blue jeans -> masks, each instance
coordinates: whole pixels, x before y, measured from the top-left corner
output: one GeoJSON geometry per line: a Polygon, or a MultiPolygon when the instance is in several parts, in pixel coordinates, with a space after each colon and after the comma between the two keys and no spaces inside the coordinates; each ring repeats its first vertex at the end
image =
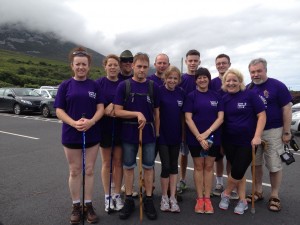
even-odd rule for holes
{"type": "MultiPolygon", "coordinates": [[[[125,142],[122,143],[123,151],[123,168],[126,169],[130,169],[135,168],[137,164],[136,162],[136,158],[138,151],[138,144],[133,144],[125,142]]],[[[148,169],[150,169],[154,167],[155,155],[155,142],[152,143],[142,144],[142,162],[143,168],[148,169]]]]}

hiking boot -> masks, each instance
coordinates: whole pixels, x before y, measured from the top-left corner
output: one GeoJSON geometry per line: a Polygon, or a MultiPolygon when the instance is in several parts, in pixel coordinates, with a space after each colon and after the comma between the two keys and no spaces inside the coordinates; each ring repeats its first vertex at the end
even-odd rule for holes
{"type": "Polygon", "coordinates": [[[179,184],[178,182],[176,187],[177,193],[181,194],[179,193],[181,193],[188,188],[187,187],[187,186],[185,182],[186,181],[180,180],[179,184]]]}
{"type": "Polygon", "coordinates": [[[234,213],[241,215],[245,213],[243,212],[248,209],[248,204],[245,200],[245,202],[242,200],[240,200],[237,204],[237,205],[234,209],[234,213]]]}
{"type": "Polygon", "coordinates": [[[214,212],[214,210],[210,199],[209,198],[205,198],[204,203],[204,212],[207,214],[213,214],[214,212]]]}
{"type": "Polygon", "coordinates": [[[204,202],[203,198],[198,198],[196,199],[195,212],[198,213],[204,213],[204,202]]]}
{"type": "Polygon", "coordinates": [[[154,206],[153,199],[151,198],[147,198],[147,196],[144,200],[144,209],[146,216],[147,214],[148,219],[153,220],[157,219],[157,214],[156,210],[154,206]]]}
{"type": "Polygon", "coordinates": [[[170,211],[173,212],[180,212],[180,209],[176,199],[174,198],[170,198],[170,211]]]}
{"type": "Polygon", "coordinates": [[[131,198],[126,198],[125,201],[124,206],[120,211],[119,217],[120,219],[124,219],[124,220],[129,218],[129,216],[133,213],[135,206],[134,200],[131,198]]]}
{"type": "Polygon", "coordinates": [[[170,206],[169,199],[170,198],[166,197],[163,196],[161,200],[160,207],[161,211],[168,212],[166,211],[170,211],[170,206]]]}
{"type": "Polygon", "coordinates": [[[230,199],[233,200],[238,200],[239,198],[239,196],[237,192],[236,191],[232,191],[230,195],[230,199]]]}
{"type": "Polygon", "coordinates": [[[100,220],[99,219],[94,210],[94,208],[92,204],[92,202],[88,202],[90,203],[86,203],[84,209],[84,210],[87,220],[88,223],[96,223],[100,220]]]}
{"type": "Polygon", "coordinates": [[[223,191],[221,194],[221,200],[219,204],[219,208],[224,209],[222,210],[227,210],[229,206],[230,201],[230,197],[229,195],[225,195],[225,194],[223,191]]]}
{"type": "Polygon", "coordinates": [[[105,198],[105,210],[107,213],[110,209],[111,211],[115,210],[114,204],[113,200],[111,196],[109,196],[105,198]],[[110,208],[109,206],[110,204],[110,208]]]}
{"type": "Polygon", "coordinates": [[[124,206],[124,204],[120,195],[121,194],[118,194],[114,195],[114,200],[113,198],[115,205],[115,209],[116,211],[120,211],[124,206]]]}
{"type": "Polygon", "coordinates": [[[224,188],[222,184],[217,184],[214,190],[213,191],[213,195],[218,196],[222,195],[221,194],[224,190],[224,188]]]}
{"type": "Polygon", "coordinates": [[[70,219],[70,223],[73,224],[79,224],[81,222],[81,218],[82,208],[80,204],[81,203],[75,203],[74,205],[73,203],[72,209],[73,207],[70,219]]]}

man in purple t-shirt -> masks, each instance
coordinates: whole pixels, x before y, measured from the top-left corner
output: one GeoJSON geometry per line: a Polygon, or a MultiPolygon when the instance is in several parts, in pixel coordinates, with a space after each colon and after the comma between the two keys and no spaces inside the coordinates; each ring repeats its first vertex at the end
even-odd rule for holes
{"type": "MultiPolygon", "coordinates": [[[[291,135],[290,130],[292,113],[291,106],[292,97],[286,86],[281,82],[272,78],[268,78],[267,73],[267,61],[262,58],[258,58],[251,61],[248,66],[252,82],[249,86],[262,100],[264,102],[266,110],[267,120],[262,137],[263,140],[267,141],[268,145],[263,149],[259,146],[256,156],[256,164],[255,201],[263,199],[262,181],[263,171],[262,164],[265,159],[265,164],[269,172],[271,184],[271,192],[268,206],[268,210],[277,212],[281,210],[281,206],[279,196],[279,190],[282,179],[282,162],[280,156],[284,151],[284,144],[288,143],[291,139],[291,135]]],[[[249,195],[247,200],[251,203],[251,195],[249,195]]]]}
{"type": "MultiPolygon", "coordinates": [[[[181,82],[179,85],[185,92],[188,96],[188,94],[196,89],[195,74],[201,62],[200,57],[200,52],[196,50],[192,49],[187,52],[185,62],[187,66],[187,73],[183,74],[182,73],[181,82]]],[[[180,180],[178,184],[177,185],[177,192],[180,193],[187,189],[186,181],[185,181],[187,165],[188,163],[188,158],[189,150],[186,144],[184,142],[184,147],[181,151],[180,164],[180,180]]]]}
{"type": "Polygon", "coordinates": [[[123,155],[123,162],[126,198],[124,206],[119,215],[120,219],[126,219],[131,215],[134,210],[134,202],[132,198],[132,188],[134,176],[134,169],[136,166],[136,156],[138,151],[139,141],[139,129],[143,129],[142,146],[142,162],[143,166],[146,196],[144,200],[144,210],[148,218],[152,220],[157,218],[157,214],[154,205],[152,196],[153,178],[153,171],[155,156],[155,142],[158,131],[154,129],[159,127],[154,125],[155,122],[159,122],[159,90],[157,85],[153,83],[153,97],[149,96],[149,82],[153,82],[151,81],[146,79],[149,67],[149,58],[147,54],[143,53],[139,53],[134,56],[132,67],[133,67],[134,76],[128,80],[121,82],[118,87],[114,101],[115,107],[115,116],[127,119],[123,121],[121,139],[122,139],[123,155]],[[127,97],[126,90],[126,82],[130,82],[130,95],[127,97]]]}
{"type": "Polygon", "coordinates": [[[166,54],[162,53],[161,53],[156,56],[154,66],[156,70],[156,72],[148,77],[148,79],[153,80],[159,86],[163,85],[163,75],[164,73],[168,68],[170,64],[169,62],[169,58],[166,54]]]}
{"type": "MultiPolygon", "coordinates": [[[[211,80],[209,87],[210,90],[214,90],[222,96],[227,93],[222,90],[221,85],[222,87],[222,79],[226,71],[230,68],[231,64],[230,58],[228,55],[224,54],[220,54],[216,57],[215,62],[216,68],[218,71],[219,75],[211,80]]],[[[223,175],[224,167],[224,162],[223,158],[224,158],[223,150],[221,149],[220,153],[216,156],[215,162],[216,168],[216,185],[212,193],[216,196],[220,196],[224,189],[223,175]]],[[[236,189],[231,193],[230,198],[233,199],[238,199],[239,197],[237,193],[236,189]]],[[[226,167],[227,175],[231,169],[230,164],[227,160],[226,167]]]]}

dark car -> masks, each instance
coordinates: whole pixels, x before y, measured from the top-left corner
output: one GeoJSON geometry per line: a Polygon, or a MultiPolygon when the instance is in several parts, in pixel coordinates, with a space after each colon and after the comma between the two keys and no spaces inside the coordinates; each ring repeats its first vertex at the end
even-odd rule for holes
{"type": "Polygon", "coordinates": [[[24,112],[40,112],[40,105],[42,100],[46,100],[44,98],[30,88],[0,88],[0,109],[2,110],[6,110],[11,111],[18,115],[23,113],[24,112]]]}
{"type": "Polygon", "coordinates": [[[40,108],[42,115],[46,118],[53,116],[56,116],[56,111],[54,107],[53,107],[55,99],[53,98],[49,99],[48,99],[41,101],[41,105],[40,108]]]}

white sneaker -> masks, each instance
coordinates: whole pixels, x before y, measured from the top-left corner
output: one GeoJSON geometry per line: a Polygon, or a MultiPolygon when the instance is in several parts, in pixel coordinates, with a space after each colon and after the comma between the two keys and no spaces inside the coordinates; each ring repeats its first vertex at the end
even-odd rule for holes
{"type": "Polygon", "coordinates": [[[173,212],[180,212],[180,209],[176,199],[174,198],[175,199],[170,198],[170,211],[173,212]]]}
{"type": "Polygon", "coordinates": [[[161,211],[168,212],[166,211],[170,211],[170,204],[169,199],[170,198],[166,197],[163,196],[161,200],[160,207],[161,211]]]}
{"type": "Polygon", "coordinates": [[[114,210],[115,209],[113,200],[111,196],[110,197],[106,197],[105,200],[105,211],[108,212],[109,210],[109,207],[110,209],[110,210],[114,210]],[[110,203],[109,201],[110,198],[110,203]],[[110,204],[110,207],[109,206],[110,204]]]}
{"type": "Polygon", "coordinates": [[[121,194],[115,194],[113,197],[113,198],[115,205],[115,209],[116,211],[120,211],[124,206],[123,200],[122,199],[120,195],[121,194]]]}
{"type": "Polygon", "coordinates": [[[244,210],[245,212],[248,208],[248,204],[247,201],[245,204],[244,201],[240,200],[237,205],[234,209],[234,213],[241,215],[244,214],[244,210]]]}
{"type": "Polygon", "coordinates": [[[230,195],[230,199],[232,200],[236,200],[239,199],[239,196],[237,192],[236,191],[232,191],[230,195]]]}

